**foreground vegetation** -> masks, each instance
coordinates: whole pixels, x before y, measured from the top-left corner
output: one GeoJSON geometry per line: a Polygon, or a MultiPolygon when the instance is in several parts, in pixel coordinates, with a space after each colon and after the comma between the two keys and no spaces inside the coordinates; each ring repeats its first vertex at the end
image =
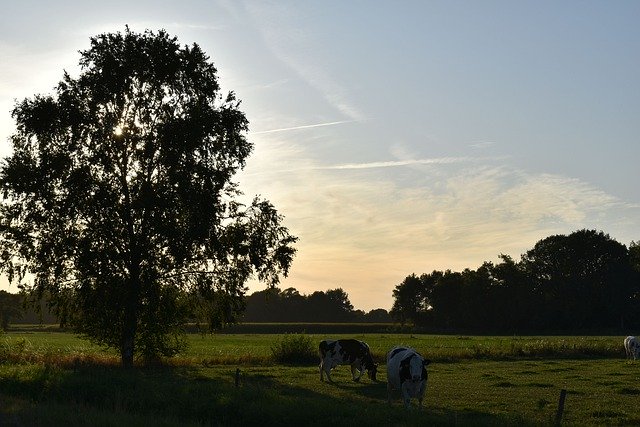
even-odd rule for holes
{"type": "Polygon", "coordinates": [[[620,337],[477,337],[392,334],[372,334],[357,336],[368,342],[380,362],[386,350],[396,344],[410,344],[433,360],[424,411],[404,411],[397,393],[390,408],[386,402],[385,370],[382,365],[378,384],[363,378],[362,383],[352,383],[348,367],[339,367],[333,376],[336,384],[320,383],[316,357],[293,364],[276,363],[274,348],[291,338],[316,344],[324,335],[189,335],[190,348],[186,353],[162,365],[140,366],[133,370],[120,369],[118,354],[90,345],[68,333],[33,331],[0,335],[0,425],[271,425],[422,425],[427,424],[474,425],[553,424],[561,388],[568,391],[563,422],[570,425],[635,424],[640,422],[635,410],[640,390],[640,363],[625,361],[620,337]],[[237,368],[239,384],[235,385],[237,368]]]}

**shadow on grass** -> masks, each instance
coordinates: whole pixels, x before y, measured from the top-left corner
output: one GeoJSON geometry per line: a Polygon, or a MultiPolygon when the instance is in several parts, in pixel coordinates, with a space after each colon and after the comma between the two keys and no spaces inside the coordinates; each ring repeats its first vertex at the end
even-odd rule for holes
{"type": "Polygon", "coordinates": [[[407,411],[402,407],[398,395],[394,405],[388,406],[386,402],[386,383],[334,384],[337,388],[349,389],[354,398],[341,398],[309,388],[287,384],[286,378],[257,374],[243,378],[239,386],[235,387],[234,370],[227,367],[204,368],[184,367],[139,368],[130,370],[107,366],[84,366],[74,369],[37,365],[5,365],[0,365],[0,424],[21,426],[42,425],[56,426],[95,425],[151,425],[174,426],[204,425],[243,426],[311,426],[320,425],[345,426],[361,425],[376,426],[399,425],[499,425],[528,424],[522,420],[473,411],[460,412],[426,406],[422,411],[407,411]]]}
{"type": "Polygon", "coordinates": [[[365,409],[361,403],[357,409],[370,414],[376,413],[378,420],[375,425],[444,425],[463,426],[467,425],[480,426],[510,426],[514,425],[525,426],[533,426],[538,424],[516,415],[502,414],[498,415],[474,410],[454,410],[447,408],[430,405],[429,400],[429,389],[425,396],[422,409],[419,409],[417,399],[410,400],[412,405],[409,410],[405,409],[400,391],[393,389],[391,397],[391,406],[387,402],[387,381],[367,382],[347,382],[343,383],[335,382],[330,384],[335,387],[361,397],[371,406],[365,409]]]}

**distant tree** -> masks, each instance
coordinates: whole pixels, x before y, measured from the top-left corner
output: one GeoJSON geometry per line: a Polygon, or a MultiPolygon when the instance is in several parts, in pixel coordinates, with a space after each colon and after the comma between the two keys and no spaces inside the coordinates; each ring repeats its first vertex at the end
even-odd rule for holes
{"type": "Polygon", "coordinates": [[[459,272],[454,272],[447,270],[441,275],[436,276],[433,287],[430,293],[430,301],[433,308],[434,323],[438,328],[452,329],[460,327],[467,315],[464,310],[466,304],[464,300],[465,291],[463,274],[459,272]]]}
{"type": "Polygon", "coordinates": [[[378,309],[374,309],[368,312],[364,316],[364,321],[372,323],[391,323],[392,319],[388,311],[384,309],[380,308],[378,309]]]}
{"type": "Polygon", "coordinates": [[[476,270],[466,269],[461,273],[462,284],[460,290],[461,291],[459,312],[455,322],[458,326],[467,330],[481,332],[492,329],[495,325],[496,309],[500,308],[495,306],[495,291],[493,278],[492,278],[490,264],[485,263],[476,270]]]}
{"type": "Polygon", "coordinates": [[[393,292],[394,303],[390,312],[391,316],[403,325],[409,322],[414,323],[419,322],[420,314],[426,310],[426,298],[424,286],[420,278],[413,273],[404,279],[403,282],[396,286],[393,292]]]}
{"type": "Polygon", "coordinates": [[[300,292],[291,287],[282,291],[280,295],[280,305],[275,310],[276,317],[275,318],[276,321],[304,321],[308,320],[307,298],[299,293],[300,292]]]}
{"type": "Polygon", "coordinates": [[[271,322],[276,321],[273,317],[274,314],[280,312],[281,299],[280,294],[280,290],[277,288],[268,288],[261,291],[257,291],[246,297],[245,308],[242,317],[242,322],[271,322]]]}
{"type": "Polygon", "coordinates": [[[493,314],[494,330],[500,330],[513,333],[535,329],[535,315],[538,311],[539,304],[536,296],[532,291],[532,287],[529,279],[521,264],[508,255],[500,254],[501,263],[495,264],[484,264],[489,266],[489,273],[493,279],[492,286],[492,300],[490,309],[493,314]]]}
{"type": "Polygon", "coordinates": [[[336,307],[340,312],[350,313],[354,308],[350,301],[347,293],[341,288],[337,288],[335,289],[326,291],[326,295],[328,302],[332,307],[336,307]]]}
{"type": "Polygon", "coordinates": [[[629,258],[632,268],[636,271],[640,272],[640,241],[631,241],[629,248],[629,258]]]}
{"type": "Polygon", "coordinates": [[[629,299],[629,309],[625,316],[624,320],[628,326],[637,328],[640,327],[640,316],[636,315],[640,312],[640,241],[632,241],[629,246],[628,253],[629,251],[629,261],[633,271],[631,280],[632,286],[629,299]]]}
{"type": "Polygon", "coordinates": [[[282,291],[264,291],[256,292],[247,298],[247,309],[243,320],[247,322],[348,322],[363,318],[364,312],[354,310],[347,293],[341,288],[325,291],[316,291],[309,295],[302,295],[294,288],[288,288],[282,291]]]}
{"type": "Polygon", "coordinates": [[[125,33],[108,33],[91,39],[91,48],[80,53],[81,75],[76,79],[65,73],[54,95],[37,95],[16,104],[12,114],[18,129],[11,138],[14,153],[3,161],[0,172],[3,201],[0,210],[1,266],[11,280],[22,281],[28,272],[33,278],[33,287],[41,296],[48,292],[59,319],[96,342],[119,349],[123,366],[132,366],[135,354],[147,357],[170,356],[180,349],[181,324],[197,315],[213,328],[235,321],[244,304],[245,283],[254,276],[270,285],[277,285],[280,275],[286,275],[295,253],[294,238],[282,224],[283,219],[268,201],[256,198],[246,205],[240,202],[241,193],[231,177],[243,166],[253,147],[244,137],[249,125],[233,92],[222,97],[214,66],[197,44],[182,47],[163,31],[138,34],[126,29],[125,33]]]}
{"type": "Polygon", "coordinates": [[[8,328],[11,322],[20,319],[23,315],[22,300],[24,299],[19,295],[0,290],[0,331],[8,328]]]}
{"type": "Polygon", "coordinates": [[[532,281],[533,293],[540,296],[541,327],[557,329],[567,328],[574,329],[621,326],[624,313],[628,311],[629,296],[632,292],[631,272],[627,248],[608,235],[594,230],[580,230],[568,235],[554,235],[540,241],[522,257],[523,266],[532,281]]]}
{"type": "Polygon", "coordinates": [[[322,291],[317,291],[308,296],[306,308],[307,315],[309,321],[336,322],[345,322],[351,320],[353,307],[349,300],[348,295],[342,288],[338,288],[324,292],[322,291]]]}

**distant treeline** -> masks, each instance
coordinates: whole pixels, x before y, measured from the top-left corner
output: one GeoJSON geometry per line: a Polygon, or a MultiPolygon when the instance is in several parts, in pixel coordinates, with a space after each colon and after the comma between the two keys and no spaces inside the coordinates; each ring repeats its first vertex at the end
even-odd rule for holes
{"type": "Polygon", "coordinates": [[[27,306],[25,303],[25,298],[23,293],[15,294],[0,290],[0,330],[5,330],[11,323],[34,324],[42,323],[49,324],[57,323],[56,317],[50,313],[43,301],[40,305],[40,313],[36,312],[33,306],[27,306]]]}
{"type": "Polygon", "coordinates": [[[367,312],[356,310],[350,302],[347,293],[341,288],[325,291],[316,291],[309,295],[300,294],[296,289],[292,288],[281,290],[276,287],[262,291],[255,292],[246,298],[246,309],[242,322],[304,322],[308,323],[317,322],[338,323],[342,322],[373,323],[390,323],[392,319],[387,310],[377,309],[367,312]]]}
{"type": "Polygon", "coordinates": [[[555,235],[540,241],[517,261],[506,255],[501,255],[499,263],[486,262],[476,270],[467,269],[461,272],[436,271],[418,276],[413,273],[393,290],[394,303],[390,315],[403,324],[413,324],[427,331],[438,332],[501,333],[561,333],[587,331],[637,331],[640,326],[640,242],[632,242],[628,248],[602,232],[591,230],[581,230],[568,235],[555,235]]]}
{"type": "MultiPolygon", "coordinates": [[[[443,333],[535,334],[544,333],[586,333],[600,331],[631,332],[640,330],[640,242],[631,242],[628,248],[601,231],[582,230],[566,235],[555,235],[541,240],[518,260],[501,254],[499,263],[486,262],[476,270],[466,269],[460,273],[449,270],[407,276],[393,291],[393,306],[391,310],[377,309],[366,312],[354,309],[346,292],[340,288],[303,295],[294,288],[270,288],[245,297],[246,309],[240,323],[385,323],[398,322],[403,327],[416,327],[424,332],[443,333]]],[[[42,315],[23,307],[24,296],[0,291],[0,326],[5,329],[11,323],[55,323],[56,318],[49,313],[44,302],[40,304],[42,315]]]]}
{"type": "MultiPolygon", "coordinates": [[[[241,323],[298,323],[302,324],[321,323],[366,323],[389,324],[393,321],[387,310],[377,309],[366,312],[359,310],[354,310],[346,292],[340,288],[324,292],[316,291],[309,295],[303,295],[293,288],[283,289],[273,288],[253,293],[245,298],[246,306],[244,316],[240,319],[241,323]]],[[[57,318],[50,313],[45,302],[41,302],[39,313],[30,305],[24,304],[25,298],[24,294],[12,294],[0,290],[0,317],[2,321],[1,329],[6,329],[9,324],[51,324],[58,323],[57,318]]],[[[303,330],[308,330],[310,326],[301,326],[303,330]]],[[[260,327],[252,325],[254,329],[260,327]]]]}

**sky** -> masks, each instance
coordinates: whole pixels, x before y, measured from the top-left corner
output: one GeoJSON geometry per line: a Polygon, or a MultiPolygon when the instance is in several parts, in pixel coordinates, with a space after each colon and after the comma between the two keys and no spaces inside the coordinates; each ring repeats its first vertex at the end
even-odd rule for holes
{"type": "MultiPolygon", "coordinates": [[[[66,71],[77,77],[79,50],[89,49],[89,37],[108,32],[164,29],[184,44],[198,43],[216,65],[223,92],[235,91],[250,122],[248,138],[255,146],[245,168],[236,178],[248,198],[259,195],[271,201],[285,218],[283,223],[301,240],[288,278],[281,280],[281,288],[295,287],[302,294],[344,288],[356,310],[391,309],[393,289],[409,275],[442,270],[477,269],[484,261],[498,262],[500,253],[518,258],[543,238],[587,228],[601,230],[625,245],[640,239],[640,1],[451,0],[424,1],[134,1],[0,1],[0,158],[12,154],[8,139],[15,129],[10,112],[16,100],[51,92],[66,71]]],[[[249,292],[265,289],[263,284],[251,282],[249,292]]],[[[18,290],[0,279],[0,289],[18,290]]]]}

